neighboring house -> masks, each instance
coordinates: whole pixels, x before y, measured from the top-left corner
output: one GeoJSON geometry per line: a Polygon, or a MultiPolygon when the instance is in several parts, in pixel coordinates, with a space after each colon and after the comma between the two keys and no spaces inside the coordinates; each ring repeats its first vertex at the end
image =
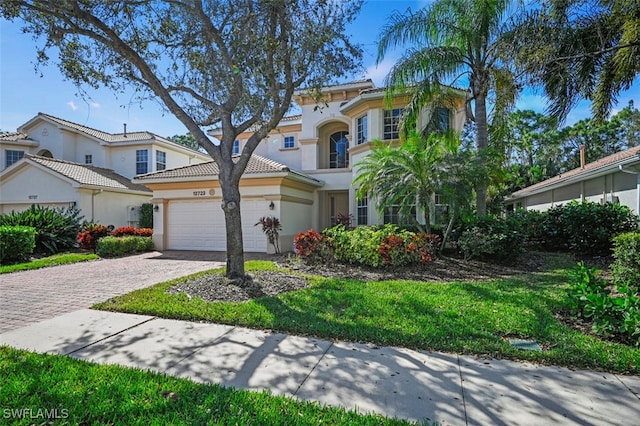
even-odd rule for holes
{"type": "Polygon", "coordinates": [[[585,164],[583,152],[581,155],[581,167],[515,192],[504,200],[508,211],[519,209],[545,211],[552,207],[572,201],[587,201],[599,203],[610,202],[617,203],[627,206],[636,214],[640,214],[640,146],[605,157],[590,163],[585,164]]]}
{"type": "Polygon", "coordinates": [[[25,154],[20,161],[0,174],[2,181],[2,208],[4,213],[22,210],[32,204],[36,204],[53,207],[77,207],[86,221],[117,226],[136,226],[138,219],[138,209],[141,204],[151,200],[151,191],[143,185],[131,183],[131,180],[110,170],[51,158],[25,154]],[[28,203],[20,201],[26,196],[28,203]],[[12,205],[11,200],[21,200],[12,205]]]}
{"type": "Polygon", "coordinates": [[[151,194],[129,180],[136,175],[210,161],[208,156],[172,142],[149,132],[127,132],[112,134],[67,121],[47,114],[40,113],[12,133],[0,135],[0,214],[23,210],[34,204],[49,206],[78,206],[86,219],[109,225],[122,226],[137,222],[138,207],[151,199],[151,194]],[[110,203],[97,202],[99,195],[91,196],[93,204],[88,203],[86,195],[89,191],[109,192],[110,203]],[[109,176],[109,182],[95,175],[109,176]],[[59,161],[45,162],[46,158],[59,161]],[[90,175],[92,179],[82,180],[90,175]]]}
{"type": "MultiPolygon", "coordinates": [[[[357,200],[352,183],[358,171],[352,166],[372,150],[372,140],[379,139],[392,143],[398,141],[398,126],[402,108],[408,103],[408,97],[397,97],[389,108],[384,101],[384,89],[375,88],[371,80],[366,80],[323,88],[324,103],[318,104],[314,98],[305,92],[297,92],[295,99],[302,114],[284,118],[276,129],[260,143],[240,183],[243,234],[246,251],[264,251],[267,247],[266,238],[255,224],[261,216],[271,215],[279,218],[283,227],[280,239],[280,248],[289,249],[296,233],[312,228],[320,230],[335,224],[338,216],[351,214],[354,219],[353,225],[371,225],[385,223],[398,223],[398,211],[392,208],[384,212],[376,211],[373,200],[357,200]]],[[[221,193],[217,178],[217,169],[214,163],[207,165],[188,166],[175,171],[169,170],[136,177],[135,181],[146,185],[154,191],[153,201],[157,207],[154,217],[154,241],[157,249],[225,250],[224,215],[220,207],[221,193]]],[[[459,107],[454,111],[440,109],[434,110],[443,126],[461,130],[465,119],[464,106],[465,92],[461,91],[459,107]]],[[[423,128],[434,111],[426,107],[419,120],[418,127],[423,128]]],[[[234,151],[240,153],[251,133],[239,135],[234,151]]],[[[219,137],[220,133],[214,130],[209,133],[214,137],[219,137]]],[[[416,212],[419,221],[422,217],[421,212],[416,212]]]]}

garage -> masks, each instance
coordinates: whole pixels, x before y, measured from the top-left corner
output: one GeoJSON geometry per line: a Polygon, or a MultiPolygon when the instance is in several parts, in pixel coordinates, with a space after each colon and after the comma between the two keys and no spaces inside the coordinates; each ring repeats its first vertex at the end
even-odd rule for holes
{"type": "MultiPolygon", "coordinates": [[[[167,228],[166,245],[168,250],[185,250],[226,251],[226,239],[224,215],[219,201],[207,200],[172,200],[167,203],[167,228]]],[[[265,252],[267,248],[266,238],[259,227],[253,226],[264,213],[266,202],[257,200],[243,200],[241,204],[241,211],[243,226],[243,243],[245,251],[252,252],[265,252]]]]}
{"type": "MultiPolygon", "coordinates": [[[[224,214],[221,208],[222,192],[217,178],[218,169],[214,161],[137,176],[133,181],[143,184],[153,191],[154,245],[157,250],[226,251],[226,238],[224,214]]],[[[268,244],[261,226],[254,226],[262,216],[270,216],[278,218],[283,226],[279,234],[279,246],[285,250],[289,250],[296,234],[311,228],[315,193],[324,183],[312,177],[293,171],[283,165],[256,155],[251,157],[239,185],[241,200],[241,215],[243,231],[243,247],[245,252],[273,252],[273,246],[268,244]]]]}

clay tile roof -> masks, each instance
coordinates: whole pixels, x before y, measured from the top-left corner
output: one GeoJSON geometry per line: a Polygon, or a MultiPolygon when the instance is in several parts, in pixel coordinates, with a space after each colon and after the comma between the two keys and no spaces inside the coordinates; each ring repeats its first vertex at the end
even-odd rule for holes
{"type": "Polygon", "coordinates": [[[20,132],[14,132],[10,133],[0,134],[0,140],[5,141],[30,140],[27,134],[20,132]]]}
{"type": "Polygon", "coordinates": [[[38,115],[46,118],[63,126],[68,127],[88,135],[106,142],[121,142],[147,140],[154,139],[155,135],[149,132],[144,131],[140,132],[127,132],[126,135],[124,133],[112,134],[89,127],[85,126],[43,113],[39,113],[38,115]]]}
{"type": "Polygon", "coordinates": [[[28,154],[26,153],[24,157],[81,184],[109,188],[132,190],[150,192],[150,190],[143,185],[133,183],[127,178],[116,173],[112,170],[55,159],[28,154]]]}
{"type": "MultiPolygon", "coordinates": [[[[135,180],[162,179],[169,179],[199,177],[208,177],[215,178],[219,173],[219,169],[217,165],[213,160],[209,162],[203,163],[167,170],[150,173],[143,175],[136,176],[135,180]]],[[[292,171],[286,166],[270,159],[257,155],[253,155],[249,160],[244,175],[257,174],[265,174],[282,172],[293,173],[310,179],[317,180],[308,176],[296,171],[292,171]]],[[[233,157],[236,160],[240,157],[233,157]]]]}
{"type": "Polygon", "coordinates": [[[517,197],[523,194],[538,190],[568,179],[578,177],[583,174],[596,171],[600,169],[605,169],[609,166],[640,155],[640,145],[627,150],[616,153],[592,162],[585,164],[584,168],[579,167],[562,174],[514,192],[510,197],[517,197]]]}

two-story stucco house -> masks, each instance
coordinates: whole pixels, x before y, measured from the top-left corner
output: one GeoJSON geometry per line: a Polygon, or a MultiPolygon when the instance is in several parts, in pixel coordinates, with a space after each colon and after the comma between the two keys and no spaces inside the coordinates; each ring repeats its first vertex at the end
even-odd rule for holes
{"type": "MultiPolygon", "coordinates": [[[[390,107],[384,101],[384,89],[377,89],[370,80],[366,80],[323,88],[324,103],[318,104],[308,93],[301,91],[296,94],[295,101],[300,109],[300,114],[284,118],[279,125],[257,148],[240,183],[244,246],[246,251],[263,252],[268,249],[266,239],[260,228],[253,225],[263,216],[274,216],[279,218],[282,224],[280,247],[288,249],[297,233],[313,228],[319,230],[334,225],[339,214],[352,214],[355,225],[371,225],[397,221],[397,210],[377,212],[371,199],[357,200],[352,183],[358,171],[352,166],[372,150],[372,140],[398,141],[398,126],[403,107],[408,103],[408,97],[397,97],[390,107]]],[[[157,249],[200,250],[226,250],[224,215],[220,207],[221,193],[217,178],[217,166],[212,162],[138,176],[134,181],[145,185],[154,191],[153,201],[157,207],[154,217],[154,241],[157,249]]],[[[454,110],[424,108],[418,127],[424,127],[431,115],[437,113],[447,126],[460,130],[465,121],[464,106],[465,93],[461,91],[459,107],[454,110]]],[[[234,150],[239,154],[250,134],[239,135],[234,150]]],[[[214,137],[221,135],[214,130],[210,134],[214,137]]]]}
{"type": "Polygon", "coordinates": [[[56,207],[76,206],[87,221],[117,226],[135,225],[140,204],[151,201],[152,193],[147,187],[130,181],[136,175],[210,161],[209,157],[146,131],[112,134],[67,121],[47,114],[40,113],[13,133],[0,135],[0,213],[24,210],[32,204],[56,207]]]}

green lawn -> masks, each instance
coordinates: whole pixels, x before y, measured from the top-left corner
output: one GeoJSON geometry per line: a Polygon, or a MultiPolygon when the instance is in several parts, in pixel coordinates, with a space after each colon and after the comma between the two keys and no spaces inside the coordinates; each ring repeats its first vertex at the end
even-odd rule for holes
{"type": "Polygon", "coordinates": [[[27,262],[19,263],[8,265],[0,265],[0,274],[28,270],[37,269],[52,266],[86,261],[99,259],[98,255],[90,253],[61,253],[27,262]]]}
{"type": "Polygon", "coordinates": [[[99,365],[66,357],[30,353],[0,345],[0,370],[3,374],[0,389],[0,418],[8,424],[26,425],[35,424],[84,424],[133,425],[202,425],[206,424],[273,425],[316,425],[320,424],[377,425],[399,425],[410,423],[372,415],[364,416],[342,409],[323,407],[315,403],[297,401],[264,393],[236,390],[215,385],[205,385],[150,372],[110,365],[99,365]],[[57,416],[57,419],[46,419],[46,415],[57,416]]]}
{"type": "MultiPolygon", "coordinates": [[[[556,261],[545,271],[516,278],[476,282],[435,283],[407,281],[369,282],[311,277],[313,285],[307,289],[242,303],[206,302],[198,298],[190,299],[184,295],[170,295],[164,291],[180,280],[163,283],[97,304],[93,308],[189,320],[201,320],[271,330],[286,333],[438,351],[485,355],[498,358],[535,361],[550,364],[636,374],[640,374],[640,349],[599,339],[579,332],[560,323],[553,314],[567,308],[566,284],[568,270],[574,265],[561,258],[552,258],[556,261]],[[515,349],[508,344],[506,337],[532,338],[545,347],[544,352],[532,352],[515,349]]],[[[247,262],[247,270],[274,269],[271,262],[247,262]]]]}

